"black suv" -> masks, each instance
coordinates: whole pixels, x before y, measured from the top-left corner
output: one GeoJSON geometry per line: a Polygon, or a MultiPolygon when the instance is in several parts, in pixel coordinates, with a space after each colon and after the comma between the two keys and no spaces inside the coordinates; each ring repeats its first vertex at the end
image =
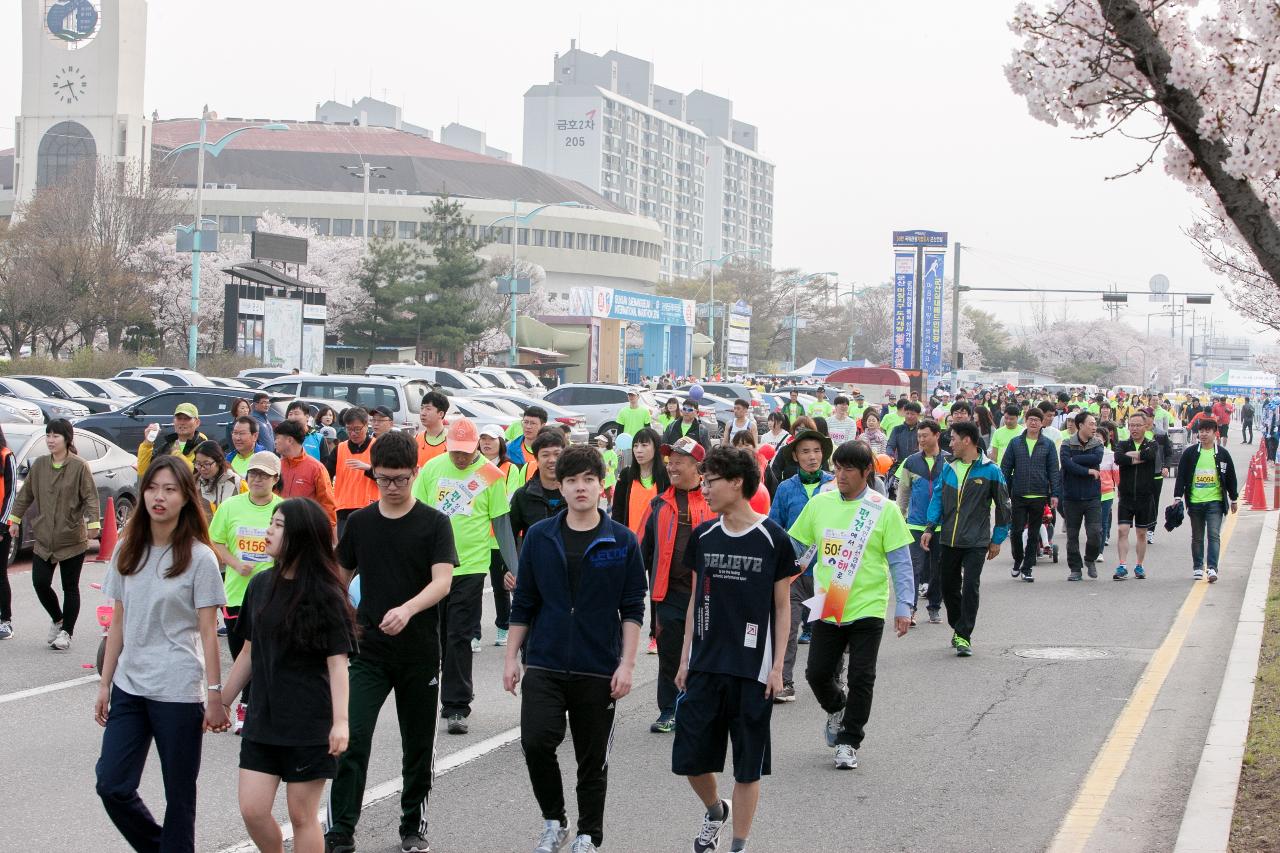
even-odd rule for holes
{"type": "MultiPolygon", "coordinates": [[[[172,430],[175,407],[182,403],[194,403],[201,416],[200,431],[210,438],[224,443],[232,420],[230,409],[235,401],[247,396],[246,389],[210,387],[176,387],[150,395],[113,412],[92,415],[77,422],[76,428],[99,434],[133,453],[141,443],[146,426],[152,423],[160,424],[162,433],[172,430]]],[[[272,394],[273,412],[271,418],[274,422],[277,418],[274,412],[283,408],[276,403],[286,403],[293,398],[287,395],[272,394]]]]}

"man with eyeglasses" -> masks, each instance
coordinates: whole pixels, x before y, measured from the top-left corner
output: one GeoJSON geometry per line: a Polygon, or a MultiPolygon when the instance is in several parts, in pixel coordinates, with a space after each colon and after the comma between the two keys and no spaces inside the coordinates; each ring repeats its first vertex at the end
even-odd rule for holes
{"type": "Polygon", "coordinates": [[[363,508],[378,499],[378,493],[369,475],[371,468],[371,450],[375,439],[368,432],[370,416],[362,407],[352,407],[343,412],[342,419],[348,435],[347,441],[336,444],[332,453],[325,458],[324,464],[333,482],[337,520],[337,535],[341,538],[346,520],[355,510],[363,508]]]}
{"type": "Polygon", "coordinates": [[[663,439],[664,444],[673,445],[678,442],[681,438],[688,437],[703,447],[704,451],[711,449],[711,441],[706,428],[699,420],[697,403],[687,398],[681,402],[681,415],[680,419],[669,424],[664,432],[663,439]]]}
{"type": "Polygon", "coordinates": [[[404,433],[391,432],[376,443],[371,453],[372,479],[378,489],[378,501],[351,514],[338,547],[338,558],[348,581],[359,578],[357,617],[362,636],[349,664],[349,745],[341,757],[330,793],[326,849],[335,853],[354,853],[354,832],[360,815],[374,731],[382,706],[393,691],[401,736],[403,779],[399,828],[402,851],[429,851],[426,807],[432,783],[440,666],[440,602],[450,592],[453,568],[458,564],[452,526],[444,514],[414,499],[413,486],[418,451],[414,440],[404,433]]]}
{"type": "MultiPolygon", "coordinates": [[[[239,613],[250,578],[272,566],[273,560],[266,552],[266,534],[276,507],[284,500],[273,491],[280,474],[280,462],[273,452],[261,451],[253,455],[247,466],[246,478],[249,490],[227,499],[218,506],[209,525],[209,536],[213,549],[225,568],[224,582],[227,604],[224,613],[229,650],[234,660],[243,648],[245,637],[236,630],[239,613]]],[[[234,733],[239,734],[243,727],[249,701],[250,686],[246,686],[238,704],[233,725],[234,733]]]]}
{"type": "Polygon", "coordinates": [[[373,434],[373,438],[377,440],[391,431],[394,424],[394,416],[390,409],[386,406],[378,406],[370,410],[370,425],[373,434]]]}
{"type": "Polygon", "coordinates": [[[260,426],[254,418],[247,416],[241,416],[235,420],[231,433],[232,450],[227,454],[226,459],[232,469],[242,478],[246,478],[249,461],[257,451],[265,449],[259,445],[258,438],[260,426]]]}

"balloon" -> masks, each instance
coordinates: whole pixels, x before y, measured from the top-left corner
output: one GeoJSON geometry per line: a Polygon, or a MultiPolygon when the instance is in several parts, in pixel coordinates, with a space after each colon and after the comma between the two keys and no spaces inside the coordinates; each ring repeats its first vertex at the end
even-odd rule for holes
{"type": "Polygon", "coordinates": [[[749,504],[754,511],[762,515],[768,514],[771,503],[770,497],[767,490],[761,482],[754,496],[749,500],[749,504]]]}
{"type": "Polygon", "coordinates": [[[892,459],[888,454],[881,453],[876,455],[875,463],[876,471],[881,475],[887,475],[892,465],[892,459]]]}
{"type": "Polygon", "coordinates": [[[352,580],[348,589],[348,595],[351,601],[353,607],[358,607],[361,599],[361,592],[360,575],[356,575],[352,580]]]}
{"type": "Polygon", "coordinates": [[[690,399],[695,402],[701,401],[704,395],[704,390],[700,384],[694,384],[689,388],[688,395],[690,399]]]}
{"type": "Polygon", "coordinates": [[[633,441],[633,436],[625,432],[619,434],[615,437],[614,446],[618,452],[623,452],[631,449],[633,441]]]}
{"type": "Polygon", "coordinates": [[[757,449],[757,455],[771,462],[776,456],[776,448],[772,445],[766,444],[757,449]]]}

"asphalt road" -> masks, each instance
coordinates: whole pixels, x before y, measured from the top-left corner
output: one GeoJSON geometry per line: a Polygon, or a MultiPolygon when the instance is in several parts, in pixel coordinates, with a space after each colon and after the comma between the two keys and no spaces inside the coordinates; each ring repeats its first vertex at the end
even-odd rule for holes
{"type": "MultiPolygon", "coordinates": [[[[948,647],[949,629],[923,623],[903,639],[887,634],[882,645],[875,703],[857,771],[834,771],[821,731],[824,715],[802,682],[797,703],[774,708],[773,773],[765,782],[750,849],[774,851],[899,850],[970,851],[1044,850],[1050,846],[1107,736],[1191,590],[1188,529],[1160,532],[1148,555],[1148,580],[1110,581],[1115,547],[1104,552],[1102,580],[1066,583],[1065,550],[1058,566],[1040,564],[1035,585],[1010,579],[1008,549],[987,566],[972,659],[957,659],[948,647]],[[1086,659],[1043,658],[1060,647],[1086,659]]],[[[93,778],[101,735],[90,714],[95,685],[83,682],[96,649],[93,609],[102,600],[87,583],[102,580],[103,565],[87,565],[79,635],[69,653],[52,652],[43,644],[46,623],[21,566],[13,569],[17,636],[0,647],[0,762],[11,785],[0,803],[0,825],[21,849],[126,850],[95,798],[93,778]],[[49,685],[63,685],[39,695],[13,694],[49,685]]],[[[1172,848],[1221,679],[1263,516],[1243,510],[1221,561],[1222,580],[1209,589],[1086,849],[1100,851],[1164,851],[1172,848]]],[[[492,602],[486,607],[485,647],[475,660],[477,698],[469,736],[438,735],[438,773],[430,807],[432,844],[437,851],[523,851],[531,849],[542,825],[517,742],[518,699],[500,691],[501,650],[492,646],[492,602]]],[[[670,736],[654,735],[656,657],[641,654],[633,694],[620,703],[605,829],[607,849],[629,851],[685,850],[699,827],[700,807],[684,780],[670,774],[670,736]]],[[[237,739],[211,734],[204,742],[197,849],[218,852],[247,839],[236,805],[237,739]]],[[[371,794],[390,795],[367,806],[357,834],[361,851],[397,851],[399,741],[390,701],[380,721],[369,778],[371,794]]],[[[163,809],[158,763],[152,755],[141,793],[157,813],[163,809]]],[[[572,817],[572,747],[561,748],[572,817]]],[[[1242,476],[1247,455],[1233,447],[1242,476]]],[[[285,819],[282,795],[275,811],[285,819]]]]}

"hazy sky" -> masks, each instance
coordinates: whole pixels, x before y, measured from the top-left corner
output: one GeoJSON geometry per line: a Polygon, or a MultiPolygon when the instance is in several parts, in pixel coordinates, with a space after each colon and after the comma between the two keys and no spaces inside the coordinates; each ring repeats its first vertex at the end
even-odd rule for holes
{"type": "MultiPolygon", "coordinates": [[[[968,285],[1038,289],[1107,287],[1145,291],[1152,273],[1165,273],[1176,290],[1216,291],[1214,279],[1182,232],[1194,214],[1191,196],[1158,168],[1120,181],[1103,181],[1146,156],[1140,142],[1072,140],[1072,131],[1035,122],[1004,80],[1002,68],[1016,42],[1005,25],[1014,3],[1003,0],[916,0],[900,3],[630,2],[507,2],[448,4],[423,0],[314,0],[302,2],[151,0],[146,103],[163,117],[196,116],[203,101],[223,116],[311,119],[319,101],[372,95],[402,104],[406,121],[435,129],[453,120],[485,129],[492,145],[520,154],[524,91],[551,78],[553,54],[567,50],[571,37],[596,54],[615,48],[655,62],[655,83],[685,91],[701,88],[732,98],[737,118],[760,127],[761,152],[775,162],[775,265],[840,271],[843,284],[871,285],[891,278],[890,232],[896,228],[943,229],[965,245],[961,280],[968,285]]],[[[0,149],[12,146],[12,117],[20,112],[20,14],[17,0],[4,0],[0,10],[0,149]]],[[[1027,319],[1029,294],[965,294],[967,299],[1015,325],[1027,319]]],[[[1099,296],[1074,297],[1068,306],[1074,317],[1101,316],[1099,296]]],[[[1216,295],[1214,314],[1237,335],[1253,333],[1216,295]]],[[[1133,296],[1123,316],[1139,327],[1158,306],[1133,296]]]]}

